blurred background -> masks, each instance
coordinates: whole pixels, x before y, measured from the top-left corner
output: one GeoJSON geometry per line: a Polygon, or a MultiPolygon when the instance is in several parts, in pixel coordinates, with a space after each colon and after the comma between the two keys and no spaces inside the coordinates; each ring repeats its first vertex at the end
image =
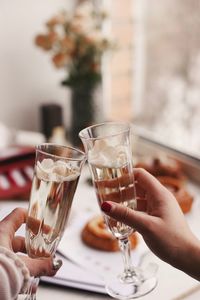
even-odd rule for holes
{"type": "MultiPolygon", "coordinates": [[[[167,1],[127,0],[100,0],[86,1],[42,0],[38,2],[20,0],[16,2],[8,0],[0,0],[0,38],[1,42],[0,59],[0,99],[1,103],[0,118],[2,138],[5,134],[5,128],[23,131],[29,131],[44,134],[46,140],[52,136],[54,127],[62,127],[62,132],[56,133],[59,142],[63,136],[73,145],[79,142],[72,137],[78,133],[71,130],[77,126],[77,130],[87,125],[106,120],[126,120],[149,130],[161,140],[198,156],[200,149],[200,139],[198,134],[200,125],[199,84],[200,47],[199,28],[199,2],[194,0],[167,1]],[[77,84],[71,83],[62,83],[69,76],[71,65],[71,60],[78,57],[75,52],[69,57],[56,57],[55,50],[58,36],[49,34],[49,40],[44,41],[44,36],[56,31],[55,27],[46,24],[63,11],[67,12],[68,20],[73,24],[75,18],[78,34],[84,30],[86,40],[82,39],[82,48],[90,44],[92,40],[97,43],[101,38],[105,43],[100,54],[100,70],[93,72],[92,76],[100,75],[100,80],[92,84],[89,94],[84,91],[77,91],[77,86],[86,86],[89,81],[86,73],[81,76],[87,80],[77,79],[77,84]],[[99,21],[98,35],[92,34],[91,23],[99,21]],[[88,115],[91,106],[85,99],[91,96],[93,104],[92,113],[88,115]],[[79,111],[75,111],[73,98],[78,97],[77,104],[79,111]],[[38,35],[43,36],[43,40],[37,40],[38,35]],[[85,120],[81,124],[80,117],[85,120]]],[[[69,53],[69,49],[74,50],[70,39],[64,49],[60,49],[57,54],[69,53]]],[[[41,140],[41,136],[34,135],[33,144],[41,140]]],[[[70,31],[65,31],[65,37],[69,37],[70,31]]],[[[97,63],[94,57],[93,66],[97,63]]],[[[92,50],[97,51],[99,43],[96,48],[92,50]]],[[[94,55],[93,51],[87,55],[94,55]]],[[[30,138],[26,143],[31,143],[30,138]]]]}
{"type": "MultiPolygon", "coordinates": [[[[200,1],[194,0],[72,0],[42,0],[38,1],[24,0],[13,1],[9,0],[0,0],[0,148],[0,208],[0,212],[10,204],[9,209],[19,205],[26,206],[28,202],[18,202],[29,199],[35,155],[35,145],[46,141],[82,147],[78,132],[86,126],[105,121],[127,121],[132,123],[135,129],[135,133],[145,138],[132,146],[136,148],[136,160],[144,152],[144,158],[155,158],[151,167],[163,171],[163,162],[159,160],[161,152],[158,145],[162,145],[165,156],[169,147],[183,167],[184,188],[188,188],[190,200],[186,217],[195,233],[199,234],[199,186],[200,170],[199,166],[200,150],[200,23],[200,1]],[[195,179],[198,184],[193,186],[191,179],[195,179]]],[[[171,269],[166,265],[160,265],[159,286],[149,299],[173,300],[178,299],[199,299],[199,294],[194,298],[186,298],[189,289],[196,291],[196,283],[182,273],[171,269]]],[[[88,213],[95,204],[90,179],[85,171],[78,196],[86,201],[77,201],[72,219],[76,219],[76,208],[83,216],[88,213]]],[[[164,159],[164,170],[179,172],[179,166],[164,159]]],[[[78,259],[81,255],[64,244],[65,250],[69,249],[78,259]]],[[[53,292],[53,288],[48,292],[49,287],[43,291],[45,296],[53,292]]],[[[77,280],[88,278],[88,274],[79,276],[77,280]]],[[[83,299],[82,291],[79,298],[72,298],[69,293],[69,299],[83,299]]],[[[67,264],[65,275],[71,273],[67,264]]],[[[68,287],[72,284],[73,278],[69,278],[68,287]]],[[[73,269],[76,276],[81,271],[73,269]]],[[[66,296],[63,289],[63,300],[66,296]]]]}

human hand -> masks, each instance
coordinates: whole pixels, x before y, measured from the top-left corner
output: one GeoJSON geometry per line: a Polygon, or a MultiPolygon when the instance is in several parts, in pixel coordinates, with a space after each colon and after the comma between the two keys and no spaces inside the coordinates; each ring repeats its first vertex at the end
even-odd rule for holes
{"type": "MultiPolygon", "coordinates": [[[[0,246],[4,247],[14,252],[19,252],[26,253],[25,242],[24,237],[20,236],[15,236],[15,232],[19,229],[22,224],[26,222],[27,212],[24,208],[16,208],[0,222],[0,246]]],[[[52,259],[53,258],[35,259],[30,258],[26,255],[19,255],[20,259],[23,260],[30,272],[30,275],[35,277],[40,276],[54,276],[59,268],[55,269],[52,259]]],[[[61,266],[61,260],[58,264],[58,266],[61,266]]]]}
{"type": "Polygon", "coordinates": [[[138,201],[138,210],[132,210],[124,206],[114,202],[103,202],[101,208],[106,214],[136,229],[140,233],[141,233],[148,247],[159,257],[163,260],[184,271],[195,278],[200,279],[200,272],[197,267],[200,262],[200,243],[191,231],[179,206],[174,196],[154,177],[143,169],[135,169],[134,174],[136,193],[138,201]],[[146,213],[140,211],[145,209],[146,213]],[[193,257],[191,258],[191,252],[193,257]]]}

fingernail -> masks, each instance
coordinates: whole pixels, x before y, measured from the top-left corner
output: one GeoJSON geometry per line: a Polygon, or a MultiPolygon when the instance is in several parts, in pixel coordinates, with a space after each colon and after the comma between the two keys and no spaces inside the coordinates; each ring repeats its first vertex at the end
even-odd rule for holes
{"type": "Polygon", "coordinates": [[[107,212],[105,213],[109,213],[111,211],[112,205],[111,204],[107,202],[103,202],[101,206],[102,211],[107,212]]]}
{"type": "Polygon", "coordinates": [[[53,262],[53,268],[52,266],[53,270],[57,270],[61,267],[63,263],[61,259],[54,259],[53,262]]]}

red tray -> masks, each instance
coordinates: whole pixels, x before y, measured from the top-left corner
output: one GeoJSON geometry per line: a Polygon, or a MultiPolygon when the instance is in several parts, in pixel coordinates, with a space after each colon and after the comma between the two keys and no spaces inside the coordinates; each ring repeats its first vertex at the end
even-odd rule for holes
{"type": "Polygon", "coordinates": [[[0,151],[0,200],[13,199],[28,199],[29,197],[32,182],[33,170],[35,159],[35,148],[29,147],[23,147],[14,146],[1,150],[0,151]]]}

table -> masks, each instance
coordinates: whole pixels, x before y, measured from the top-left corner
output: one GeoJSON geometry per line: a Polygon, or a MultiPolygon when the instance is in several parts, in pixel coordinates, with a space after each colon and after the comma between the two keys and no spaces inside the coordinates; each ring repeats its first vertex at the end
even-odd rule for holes
{"type": "Polygon", "coordinates": [[[111,298],[109,296],[105,295],[98,294],[85,291],[78,290],[74,289],[58,287],[42,285],[40,285],[38,291],[37,300],[45,300],[43,299],[53,300],[57,299],[62,300],[88,300],[110,300],[111,298]]]}
{"type": "MultiPolygon", "coordinates": [[[[151,258],[157,262],[159,266],[158,275],[158,284],[154,291],[140,299],[144,300],[200,300],[200,284],[195,280],[191,278],[182,272],[172,267],[167,264],[162,262],[152,255],[151,258]]],[[[50,300],[54,300],[56,296],[60,300],[64,299],[77,300],[81,299],[96,300],[107,300],[112,298],[110,296],[98,294],[91,292],[82,291],[74,289],[52,286],[42,284],[39,287],[37,300],[47,299],[50,300]]]]}
{"type": "MultiPolygon", "coordinates": [[[[156,262],[159,266],[158,275],[158,284],[154,291],[140,299],[144,300],[200,300],[200,283],[178,270],[163,262],[150,252],[149,252],[147,260],[156,262]]],[[[47,285],[43,283],[39,285],[37,300],[41,300],[45,299],[52,300],[58,299],[61,300],[68,299],[73,300],[86,299],[91,300],[106,300],[111,299],[109,296],[80,290],[72,289],[66,286],[65,288],[53,285],[47,285]]],[[[83,172],[83,176],[81,178],[74,201],[72,213],[73,218],[73,210],[91,209],[91,207],[95,207],[98,209],[95,195],[92,195],[93,189],[86,183],[87,173],[83,172]]],[[[199,236],[200,230],[200,198],[198,195],[199,186],[192,186],[194,193],[195,191],[196,198],[192,212],[187,217],[190,224],[194,232],[199,236]]],[[[27,202],[18,202],[14,201],[8,202],[0,202],[0,210],[6,206],[8,209],[14,206],[27,206],[27,202]]]]}
{"type": "MultiPolygon", "coordinates": [[[[90,300],[107,300],[111,299],[111,297],[94,293],[83,291],[67,288],[52,286],[40,285],[38,291],[37,300],[42,300],[46,299],[51,300],[55,300],[56,298],[60,300],[81,300],[85,299],[90,300]]],[[[141,298],[143,300],[200,300],[200,288],[197,282],[194,289],[188,290],[188,293],[182,294],[178,292],[178,287],[172,286],[170,287],[171,280],[165,284],[161,277],[159,279],[159,283],[155,290],[150,294],[141,298]],[[169,293],[169,289],[171,290],[169,293]]],[[[183,285],[187,282],[187,278],[180,284],[183,285]]],[[[179,275],[176,272],[175,276],[179,275]]],[[[167,274],[170,276],[170,273],[167,274]]]]}

